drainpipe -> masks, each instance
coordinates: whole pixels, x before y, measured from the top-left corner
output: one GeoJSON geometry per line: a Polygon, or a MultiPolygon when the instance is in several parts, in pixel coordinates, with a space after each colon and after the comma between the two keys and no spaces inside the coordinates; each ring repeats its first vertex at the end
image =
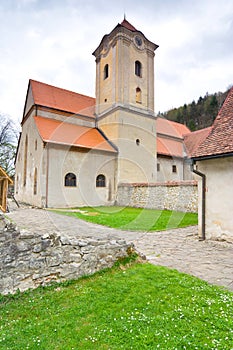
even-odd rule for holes
{"type": "Polygon", "coordinates": [[[48,191],[49,193],[48,189],[49,173],[49,143],[47,143],[46,148],[47,148],[46,151],[47,160],[46,164],[47,162],[46,166],[47,164],[46,169],[46,200],[45,207],[48,208],[48,191]]]}
{"type": "Polygon", "coordinates": [[[191,165],[191,171],[196,174],[202,178],[202,235],[200,239],[201,240],[205,240],[205,224],[206,206],[206,175],[195,169],[194,170],[195,160],[191,165]]]}

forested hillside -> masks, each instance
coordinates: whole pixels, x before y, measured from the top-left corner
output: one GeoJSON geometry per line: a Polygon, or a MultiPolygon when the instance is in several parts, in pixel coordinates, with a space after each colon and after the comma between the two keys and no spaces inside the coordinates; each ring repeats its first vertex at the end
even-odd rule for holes
{"type": "Polygon", "coordinates": [[[214,94],[210,94],[206,93],[205,97],[199,97],[197,102],[193,101],[193,102],[189,104],[185,104],[179,108],[175,108],[163,113],[159,113],[159,115],[173,121],[176,121],[184,124],[188,126],[190,130],[194,131],[200,129],[210,126],[213,122],[217,115],[230,89],[230,86],[227,91],[223,92],[219,92],[214,94]]]}

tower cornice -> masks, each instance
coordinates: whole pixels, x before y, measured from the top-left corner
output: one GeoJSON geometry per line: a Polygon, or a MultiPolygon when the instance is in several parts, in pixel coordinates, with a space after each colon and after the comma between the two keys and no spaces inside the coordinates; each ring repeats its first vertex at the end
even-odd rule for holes
{"type": "Polygon", "coordinates": [[[142,50],[146,50],[152,54],[154,55],[154,52],[159,46],[156,44],[147,39],[144,34],[140,31],[136,30],[136,29],[133,31],[127,28],[121,24],[118,24],[111,32],[103,37],[99,45],[96,49],[92,54],[95,56],[97,61],[98,61],[101,55],[106,55],[110,48],[114,46],[117,42],[118,40],[122,40],[127,44],[131,44],[129,43],[134,42],[134,38],[138,37],[139,35],[142,39],[144,44],[142,50]]]}
{"type": "Polygon", "coordinates": [[[108,108],[102,112],[98,114],[96,114],[96,121],[102,120],[102,119],[115,112],[120,110],[123,111],[137,115],[138,115],[142,117],[156,120],[157,118],[153,110],[148,110],[137,108],[134,106],[118,103],[114,103],[108,108]]]}

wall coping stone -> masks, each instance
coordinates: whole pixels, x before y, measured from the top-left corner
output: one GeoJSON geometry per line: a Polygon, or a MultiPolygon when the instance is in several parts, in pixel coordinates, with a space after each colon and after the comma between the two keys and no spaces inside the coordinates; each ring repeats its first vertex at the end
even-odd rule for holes
{"type": "Polygon", "coordinates": [[[33,233],[23,229],[21,231],[6,217],[0,214],[0,294],[15,293],[17,290],[24,291],[30,288],[35,288],[41,285],[46,285],[52,282],[60,282],[78,278],[84,275],[89,275],[104,268],[112,267],[117,260],[128,256],[130,251],[134,250],[133,243],[127,243],[125,239],[117,238],[119,237],[102,238],[74,236],[64,236],[57,232],[48,232],[42,235],[33,228],[33,233]]]}
{"type": "Polygon", "coordinates": [[[191,180],[187,181],[169,181],[165,182],[147,183],[121,183],[117,186],[120,187],[169,187],[188,186],[197,186],[198,182],[195,180],[191,180]]]}

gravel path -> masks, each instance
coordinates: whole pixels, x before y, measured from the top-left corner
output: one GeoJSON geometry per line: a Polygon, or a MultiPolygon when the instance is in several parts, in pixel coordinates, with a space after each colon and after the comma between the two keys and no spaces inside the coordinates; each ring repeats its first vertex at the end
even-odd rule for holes
{"type": "Polygon", "coordinates": [[[61,235],[102,238],[109,239],[118,237],[123,238],[128,242],[133,242],[138,252],[146,256],[148,260],[153,264],[166,266],[195,276],[214,284],[223,286],[233,291],[233,244],[225,242],[209,241],[198,241],[197,226],[160,232],[136,232],[122,231],[104,227],[86,222],[78,219],[57,214],[47,210],[27,208],[12,209],[7,215],[10,219],[14,221],[19,228],[43,234],[50,232],[55,232],[61,235]]]}

